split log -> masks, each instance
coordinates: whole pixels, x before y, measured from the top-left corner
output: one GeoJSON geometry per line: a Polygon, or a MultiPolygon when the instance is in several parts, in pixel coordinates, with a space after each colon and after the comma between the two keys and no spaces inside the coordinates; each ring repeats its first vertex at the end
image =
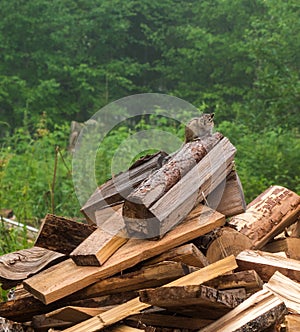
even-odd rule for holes
{"type": "Polygon", "coordinates": [[[244,212],[246,211],[246,204],[243,190],[241,182],[237,173],[235,169],[233,169],[222,183],[210,194],[206,197],[207,205],[210,207],[225,215],[226,217],[230,217],[244,212]]]}
{"type": "Polygon", "coordinates": [[[70,296],[70,297],[75,299],[78,294],[81,298],[88,297],[92,297],[131,291],[152,287],[157,287],[195,271],[195,268],[186,265],[179,262],[165,261],[149,266],[143,267],[142,269],[132,272],[126,273],[99,281],[92,285],[70,296]]]}
{"type": "Polygon", "coordinates": [[[1,287],[4,289],[8,289],[13,287],[20,283],[25,279],[37,273],[43,269],[50,266],[60,262],[65,259],[66,259],[65,255],[47,249],[36,247],[31,247],[33,248],[20,250],[12,253],[6,254],[0,257],[0,275],[1,287]]]}
{"type": "Polygon", "coordinates": [[[180,262],[190,266],[203,267],[209,265],[208,261],[204,254],[192,243],[189,243],[170,250],[164,253],[145,262],[144,265],[145,266],[153,264],[164,261],[171,261],[180,262]]]}
{"type": "Polygon", "coordinates": [[[154,172],[133,191],[127,198],[125,202],[126,207],[129,202],[132,204],[140,205],[147,209],[157,201],[201,160],[223,137],[220,133],[216,133],[211,136],[184,144],[179,151],[174,154],[161,168],[154,172]]]}
{"type": "Polygon", "coordinates": [[[84,240],[94,231],[96,230],[96,226],[91,226],[61,217],[56,216],[48,213],[42,224],[37,238],[35,242],[35,246],[44,248],[62,253],[68,255],[84,240]]]}
{"type": "Polygon", "coordinates": [[[261,251],[245,250],[239,254],[236,258],[239,266],[239,270],[245,270],[254,269],[259,275],[264,282],[267,282],[276,271],[280,272],[284,275],[296,281],[300,282],[300,261],[282,257],[272,253],[263,252],[261,251]]]}
{"type": "Polygon", "coordinates": [[[225,289],[245,288],[248,293],[254,293],[262,289],[263,283],[261,279],[255,270],[242,271],[226,275],[223,275],[204,284],[206,285],[220,290],[225,289]]]}
{"type": "Polygon", "coordinates": [[[32,320],[34,316],[41,316],[41,315],[60,308],[66,306],[77,306],[84,307],[97,308],[112,305],[118,305],[125,302],[129,301],[137,296],[137,292],[131,291],[129,292],[121,293],[102,296],[98,297],[88,298],[79,297],[83,294],[78,294],[78,298],[71,297],[66,297],[60,300],[47,305],[44,304],[35,298],[31,295],[20,299],[12,300],[0,303],[0,316],[5,317],[13,321],[20,322],[24,322],[32,320]]]}
{"type": "Polygon", "coordinates": [[[160,309],[146,309],[140,314],[133,315],[128,317],[125,322],[131,323],[135,322],[137,328],[141,328],[147,326],[153,326],[173,328],[179,329],[180,328],[190,329],[193,330],[202,328],[212,323],[214,321],[207,319],[202,319],[193,317],[181,316],[176,316],[172,313],[169,313],[164,310],[160,309]]]}
{"type": "Polygon", "coordinates": [[[74,250],[72,252],[70,256],[77,265],[88,266],[100,266],[118,249],[128,241],[128,238],[125,230],[125,226],[122,215],[121,208],[112,215],[112,216],[103,223],[101,227],[97,229],[88,237],[74,250]]]}
{"type": "Polygon", "coordinates": [[[264,289],[265,288],[269,290],[282,300],[283,300],[286,306],[291,313],[300,315],[300,284],[294,281],[277,271],[270,279],[268,283],[264,285],[264,289]]]}
{"type": "Polygon", "coordinates": [[[292,315],[286,315],[285,318],[285,322],[284,320],[285,326],[285,331],[288,332],[299,332],[300,330],[300,316],[292,315]]]}
{"type": "Polygon", "coordinates": [[[219,318],[241,303],[246,297],[246,293],[244,289],[220,291],[210,287],[202,285],[191,285],[187,286],[160,287],[153,289],[147,289],[139,291],[140,301],[155,306],[166,309],[170,311],[200,318],[206,318],[215,319],[219,318]]]}
{"type": "MultiPolygon", "coordinates": [[[[68,329],[64,330],[64,332],[95,332],[116,323],[129,316],[140,313],[140,311],[149,307],[150,305],[140,302],[139,297],[134,299],[105,312],[105,313],[96,316],[72,327],[68,329]]],[[[165,285],[166,287],[195,285],[203,283],[222,274],[226,273],[235,269],[237,265],[233,256],[230,256],[220,261],[210,265],[165,285]]]]}
{"type": "Polygon", "coordinates": [[[122,324],[122,325],[115,326],[110,329],[110,332],[143,332],[144,330],[145,329],[140,329],[132,327],[122,324]]]}
{"type": "Polygon", "coordinates": [[[46,318],[50,318],[73,323],[78,323],[95,316],[104,312],[108,310],[112,309],[113,306],[95,308],[85,307],[68,306],[66,307],[60,308],[48,313],[44,315],[46,318]]]}
{"type": "Polygon", "coordinates": [[[232,163],[236,150],[227,138],[223,138],[209,153],[178,182],[169,190],[161,198],[148,208],[139,201],[132,201],[126,200],[123,210],[123,215],[129,236],[142,238],[153,238],[161,237],[181,222],[193,208],[197,204],[201,201],[223,181],[233,168],[232,163]]]}
{"type": "Polygon", "coordinates": [[[300,238],[288,237],[290,238],[278,239],[269,243],[265,246],[264,246],[262,250],[265,251],[273,253],[280,252],[285,252],[288,258],[290,258],[300,260],[300,238]]]}
{"type": "Polygon", "coordinates": [[[222,226],[225,222],[224,216],[206,207],[200,205],[192,211],[185,221],[166,235],[165,237],[158,241],[131,239],[119,249],[100,267],[86,267],[78,266],[70,259],[42,272],[35,276],[24,281],[24,287],[44,303],[48,304],[83,288],[97,281],[102,278],[106,278],[111,276],[135,265],[145,260],[153,257],[182,244],[190,241],[197,237],[206,233],[217,227],[222,226]]]}
{"type": "Polygon", "coordinates": [[[284,302],[279,299],[268,290],[261,290],[253,295],[228,313],[215,322],[200,330],[202,332],[214,332],[218,331],[227,332],[243,332],[262,331],[282,318],[287,312],[284,302]]]}
{"type": "Polygon", "coordinates": [[[147,155],[139,160],[130,167],[128,171],[119,174],[97,188],[96,190],[81,209],[82,212],[90,223],[96,223],[95,212],[109,206],[119,204],[145,179],[154,171],[160,168],[162,159],[168,155],[164,152],[159,152],[153,155],[147,155]]]}
{"type": "Polygon", "coordinates": [[[225,227],[220,229],[217,233],[217,238],[210,244],[206,253],[206,256],[209,262],[212,263],[222,258],[232,255],[237,256],[242,250],[248,249],[252,247],[252,241],[248,237],[237,231],[229,227],[225,227]]]}
{"type": "Polygon", "coordinates": [[[250,238],[253,242],[253,249],[260,249],[268,242],[283,231],[287,227],[296,221],[299,216],[300,210],[300,196],[286,188],[278,186],[272,186],[259,196],[247,206],[246,212],[231,218],[229,222],[229,225],[250,238]]]}

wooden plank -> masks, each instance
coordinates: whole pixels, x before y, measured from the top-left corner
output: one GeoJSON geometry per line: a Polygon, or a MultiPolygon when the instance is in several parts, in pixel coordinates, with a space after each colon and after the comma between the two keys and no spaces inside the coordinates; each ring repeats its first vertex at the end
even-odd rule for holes
{"type": "Polygon", "coordinates": [[[223,275],[215,279],[210,280],[209,282],[205,283],[205,285],[216,288],[221,290],[224,289],[241,288],[245,288],[248,293],[253,293],[258,291],[262,289],[263,283],[261,279],[254,269],[247,271],[242,271],[226,275],[223,275]]]}
{"type": "Polygon", "coordinates": [[[147,155],[139,160],[130,167],[128,171],[119,174],[97,188],[93,194],[81,209],[81,211],[91,223],[97,223],[102,220],[98,217],[98,221],[96,221],[95,212],[109,206],[121,203],[131,192],[135,188],[155,170],[160,168],[162,159],[168,155],[164,152],[161,151],[153,155],[147,155]]]}
{"type": "Polygon", "coordinates": [[[247,270],[254,269],[259,275],[263,281],[267,282],[277,270],[284,275],[296,281],[300,282],[300,261],[287,258],[281,257],[275,254],[259,251],[249,250],[245,250],[236,257],[240,270],[247,270]]]}
{"type": "Polygon", "coordinates": [[[287,255],[288,259],[289,258],[300,260],[300,238],[293,237],[289,237],[289,238],[278,239],[274,241],[269,243],[265,246],[264,246],[262,250],[265,251],[275,253],[284,251],[287,255]]]}
{"type": "Polygon", "coordinates": [[[246,297],[246,293],[245,289],[220,291],[210,287],[202,285],[191,285],[187,286],[160,287],[153,289],[147,289],[139,291],[140,301],[155,306],[179,313],[194,316],[200,318],[206,318],[215,319],[219,318],[242,302],[246,297]]]}
{"type": "Polygon", "coordinates": [[[82,242],[76,249],[71,252],[70,256],[77,265],[88,266],[100,266],[118,249],[128,241],[127,234],[125,230],[125,226],[122,215],[122,206],[114,214],[101,225],[101,228],[96,229],[93,233],[82,242]]]}
{"type": "Polygon", "coordinates": [[[268,283],[263,286],[269,290],[277,296],[282,300],[283,300],[286,306],[290,312],[296,314],[300,314],[300,284],[294,281],[277,271],[270,279],[268,283]]]}
{"type": "Polygon", "coordinates": [[[131,239],[124,245],[100,267],[86,267],[78,266],[70,259],[42,272],[35,276],[24,281],[24,287],[30,292],[44,303],[47,304],[62,298],[91,284],[102,278],[106,278],[135,265],[140,262],[153,257],[182,244],[190,241],[197,237],[202,235],[224,224],[225,220],[224,216],[206,207],[200,205],[191,212],[186,221],[171,231],[163,238],[158,241],[135,239],[131,239]]]}
{"type": "Polygon", "coordinates": [[[35,242],[35,246],[44,248],[62,253],[68,255],[84,240],[94,231],[96,230],[96,226],[91,226],[68,219],[50,214],[47,214],[46,218],[44,219],[39,232],[37,238],[35,242]]]}
{"type": "Polygon", "coordinates": [[[189,243],[170,250],[158,256],[146,261],[144,264],[144,266],[158,263],[164,261],[172,261],[181,262],[189,266],[202,267],[209,265],[208,261],[204,254],[192,243],[189,243]]]}
{"type": "Polygon", "coordinates": [[[281,319],[286,312],[286,308],[284,302],[279,299],[269,291],[265,290],[261,290],[250,297],[228,313],[215,322],[200,330],[200,332],[214,332],[218,331],[227,332],[243,332],[262,331],[276,322],[276,321],[281,319]]]}
{"type": "Polygon", "coordinates": [[[260,249],[268,242],[283,231],[287,227],[296,221],[299,216],[300,210],[300,196],[286,188],[278,186],[272,186],[260,195],[252,202],[248,205],[245,213],[232,217],[229,221],[229,225],[236,228],[236,230],[249,237],[253,242],[253,249],[260,249]]]}
{"type": "MultiPolygon", "coordinates": [[[[134,299],[105,312],[105,313],[96,316],[72,327],[63,331],[68,332],[94,332],[100,330],[117,322],[131,315],[138,314],[142,310],[148,308],[150,305],[140,302],[139,298],[134,299]]],[[[237,267],[235,259],[232,255],[224,259],[176,280],[164,286],[167,287],[176,286],[195,285],[203,283],[222,274],[226,273],[233,270],[237,267]]]]}
{"type": "Polygon", "coordinates": [[[236,150],[227,138],[223,138],[209,153],[162,197],[147,209],[140,205],[130,201],[126,201],[123,211],[123,214],[128,233],[134,236],[144,238],[161,237],[174,227],[180,223],[193,208],[196,204],[200,202],[224,180],[233,167],[231,163],[234,157],[236,150]]]}
{"type": "Polygon", "coordinates": [[[12,253],[6,254],[0,257],[0,277],[1,287],[4,289],[8,289],[13,287],[20,283],[23,280],[37,273],[46,267],[57,263],[65,259],[66,259],[65,255],[47,249],[36,247],[34,246],[33,248],[20,250],[12,253]]]}
{"type": "Polygon", "coordinates": [[[237,256],[242,250],[248,249],[252,247],[252,241],[248,237],[237,231],[229,227],[222,227],[217,233],[217,238],[210,244],[206,253],[206,256],[209,262],[211,263],[216,261],[227,256],[232,255],[237,256]]]}
{"type": "Polygon", "coordinates": [[[242,185],[237,172],[234,168],[228,175],[224,181],[211,193],[207,196],[206,200],[208,205],[212,208],[223,214],[227,217],[230,217],[245,212],[246,208],[246,204],[243,190],[242,185]]]}

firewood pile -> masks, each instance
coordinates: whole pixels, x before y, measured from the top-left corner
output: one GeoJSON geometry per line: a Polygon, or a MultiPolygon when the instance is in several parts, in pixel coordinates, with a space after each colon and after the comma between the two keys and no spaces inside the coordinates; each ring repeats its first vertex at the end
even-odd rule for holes
{"type": "Polygon", "coordinates": [[[33,247],[0,257],[0,279],[3,289],[10,289],[7,301],[0,303],[0,315],[3,321],[19,326],[5,331],[54,331],[77,332],[109,331],[138,332],[200,331],[204,332],[279,331],[295,332],[300,330],[300,197],[289,189],[273,185],[246,206],[242,187],[234,165],[235,147],[218,132],[211,136],[184,144],[178,152],[170,156],[162,152],[139,159],[129,170],[118,175],[98,188],[82,208],[87,223],[81,223],[50,214],[45,217],[33,247]]]}

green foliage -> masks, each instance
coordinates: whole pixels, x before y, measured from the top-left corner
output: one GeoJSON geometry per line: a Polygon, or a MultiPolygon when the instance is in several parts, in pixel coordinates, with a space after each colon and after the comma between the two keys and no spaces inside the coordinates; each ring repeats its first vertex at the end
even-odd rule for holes
{"type": "MultiPolygon", "coordinates": [[[[237,147],[237,166],[248,202],[271,184],[279,184],[299,192],[300,80],[300,38],[300,7],[297,0],[284,1],[246,0],[164,0],[125,1],[117,0],[54,1],[38,0],[25,1],[15,0],[1,0],[0,7],[2,17],[0,23],[0,162],[1,206],[14,209],[20,222],[40,218],[55,208],[55,213],[71,216],[78,215],[79,206],[74,192],[71,173],[71,157],[65,150],[69,126],[65,124],[72,120],[85,121],[100,108],[110,102],[131,94],[147,92],[160,92],[178,96],[197,106],[201,112],[214,111],[219,128],[237,147]],[[54,174],[55,157],[59,167],[54,174]]],[[[157,129],[183,137],[183,126],[156,116],[121,123],[106,136],[98,151],[96,161],[96,179],[101,183],[125,168],[142,153],[160,149],[164,142],[156,132],[152,132],[157,144],[153,148],[147,145],[151,137],[137,135],[138,131],[157,129]]]]}
{"type": "Polygon", "coordinates": [[[70,157],[66,155],[64,147],[68,133],[68,126],[56,126],[55,131],[51,132],[44,128],[37,128],[32,136],[22,128],[16,131],[14,135],[6,139],[1,149],[0,160],[1,160],[0,179],[1,188],[0,195],[1,207],[8,207],[13,209],[19,221],[24,222],[33,221],[37,218],[43,218],[47,212],[54,212],[58,214],[66,214],[70,216],[78,215],[78,203],[72,189],[72,181],[70,161],[70,157]],[[54,174],[55,147],[60,145],[62,154],[58,156],[58,168],[55,176],[54,199],[55,211],[52,211],[51,205],[52,189],[54,174]],[[66,168],[65,162],[68,164],[66,168]]]}

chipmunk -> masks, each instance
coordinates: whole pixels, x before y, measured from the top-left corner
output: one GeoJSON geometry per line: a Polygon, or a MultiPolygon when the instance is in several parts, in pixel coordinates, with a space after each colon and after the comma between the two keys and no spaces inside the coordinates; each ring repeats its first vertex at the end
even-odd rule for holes
{"type": "Polygon", "coordinates": [[[207,136],[211,136],[214,125],[213,119],[214,117],[214,113],[204,113],[199,117],[191,119],[185,128],[185,143],[191,142],[192,141],[198,138],[206,137],[207,136]]]}
{"type": "MultiPolygon", "coordinates": [[[[185,128],[185,141],[183,145],[196,139],[211,136],[214,125],[213,119],[214,117],[214,113],[203,113],[200,117],[194,118],[189,121],[185,128]]],[[[166,156],[162,156],[158,159],[158,163],[159,167],[160,167],[168,162],[177,152],[175,152],[170,155],[166,156]]]]}

